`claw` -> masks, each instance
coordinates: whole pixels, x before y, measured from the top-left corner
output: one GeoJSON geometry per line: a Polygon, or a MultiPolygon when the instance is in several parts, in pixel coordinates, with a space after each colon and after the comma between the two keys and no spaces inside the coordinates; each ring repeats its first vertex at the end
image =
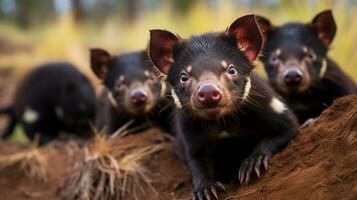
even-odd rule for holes
{"type": "Polygon", "coordinates": [[[253,164],[254,160],[250,160],[249,163],[249,165],[245,175],[245,184],[247,185],[250,179],[251,174],[253,169],[253,164]]]}
{"type": "Polygon", "coordinates": [[[205,188],[204,193],[204,194],[207,200],[211,200],[211,196],[207,188],[206,190],[205,188]]]}
{"type": "Polygon", "coordinates": [[[255,161],[254,168],[254,170],[258,178],[259,177],[260,179],[260,173],[261,163],[263,162],[261,162],[263,158],[263,156],[259,156],[255,161]]]}
{"type": "Polygon", "coordinates": [[[198,192],[198,199],[200,200],[204,200],[203,197],[203,196],[202,192],[198,192]]]}
{"type": "Polygon", "coordinates": [[[265,170],[269,169],[268,168],[268,161],[269,157],[267,156],[265,156],[263,160],[263,162],[265,170]]]}
{"type": "Polygon", "coordinates": [[[218,195],[215,187],[212,186],[211,188],[211,192],[214,196],[216,200],[218,200],[218,195]]]}
{"type": "Polygon", "coordinates": [[[260,178],[260,170],[256,167],[254,167],[255,172],[258,178],[260,178]]]}
{"type": "Polygon", "coordinates": [[[241,170],[239,170],[239,181],[242,186],[243,184],[243,182],[242,179],[243,181],[242,177],[241,170]]]}
{"type": "Polygon", "coordinates": [[[217,180],[216,185],[221,191],[225,192],[226,190],[225,186],[220,182],[218,181],[217,180]]]}
{"type": "Polygon", "coordinates": [[[248,184],[250,180],[250,175],[252,171],[252,168],[249,168],[246,174],[245,180],[244,184],[245,182],[245,185],[249,185],[248,184]]]}

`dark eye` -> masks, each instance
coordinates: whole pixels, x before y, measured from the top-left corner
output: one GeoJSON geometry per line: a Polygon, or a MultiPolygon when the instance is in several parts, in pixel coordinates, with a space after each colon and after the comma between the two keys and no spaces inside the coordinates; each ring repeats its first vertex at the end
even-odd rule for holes
{"type": "Polygon", "coordinates": [[[189,80],[189,76],[185,73],[182,73],[181,76],[181,82],[184,83],[188,81],[189,80]]]}
{"type": "Polygon", "coordinates": [[[279,61],[279,59],[277,55],[272,55],[270,58],[270,62],[274,64],[277,64],[279,61]]]}
{"type": "Polygon", "coordinates": [[[234,66],[230,65],[227,70],[227,73],[231,75],[233,75],[237,73],[236,68],[235,70],[234,66]]]}
{"type": "Polygon", "coordinates": [[[150,74],[149,79],[153,81],[156,81],[156,76],[152,74],[150,74]]]}
{"type": "Polygon", "coordinates": [[[309,58],[311,60],[315,60],[316,58],[316,54],[315,53],[310,51],[310,52],[307,53],[307,58],[309,58]]]}

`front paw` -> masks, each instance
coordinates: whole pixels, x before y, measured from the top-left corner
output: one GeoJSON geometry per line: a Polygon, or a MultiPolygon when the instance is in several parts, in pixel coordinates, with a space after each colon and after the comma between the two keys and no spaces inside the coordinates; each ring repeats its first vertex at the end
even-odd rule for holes
{"type": "Polygon", "coordinates": [[[250,156],[243,160],[239,170],[239,180],[241,184],[241,185],[248,184],[249,181],[254,170],[257,177],[260,177],[261,173],[260,169],[264,167],[265,171],[266,170],[268,169],[268,164],[269,156],[265,155],[258,155],[254,156],[250,156]]]}
{"type": "Polygon", "coordinates": [[[195,200],[218,200],[218,192],[222,192],[226,191],[224,186],[222,183],[218,182],[212,184],[208,184],[208,185],[195,190],[192,195],[192,199],[195,200]]]}

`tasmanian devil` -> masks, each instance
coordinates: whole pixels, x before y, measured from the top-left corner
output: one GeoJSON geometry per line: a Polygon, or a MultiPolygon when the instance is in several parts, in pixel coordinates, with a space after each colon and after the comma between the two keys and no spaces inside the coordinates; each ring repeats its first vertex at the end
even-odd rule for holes
{"type": "Polygon", "coordinates": [[[258,25],[259,19],[252,15],[248,15],[235,20],[225,32],[209,33],[184,39],[168,31],[162,30],[150,30],[149,56],[156,67],[167,76],[166,79],[172,87],[172,94],[178,108],[175,118],[175,129],[178,139],[177,149],[180,154],[187,162],[192,178],[194,190],[192,199],[218,199],[216,192],[224,186],[219,181],[237,175],[241,184],[248,183],[254,173],[259,177],[263,168],[267,169],[269,158],[286,146],[291,139],[295,137],[298,132],[298,124],[295,117],[283,102],[266,83],[256,76],[252,71],[254,67],[252,63],[258,56],[263,44],[263,36],[258,25]]]}
{"type": "Polygon", "coordinates": [[[3,138],[9,137],[18,122],[22,125],[29,139],[33,140],[36,134],[39,134],[39,140],[40,144],[45,144],[54,139],[62,132],[74,133],[78,136],[87,137],[91,136],[90,123],[94,123],[95,113],[95,94],[93,89],[87,78],[71,64],[64,62],[56,62],[41,65],[29,73],[20,84],[16,92],[12,105],[1,109],[0,113],[8,114],[10,118],[8,123],[2,135],[3,138]]]}
{"type": "Polygon", "coordinates": [[[106,129],[111,134],[131,120],[136,120],[130,127],[134,129],[141,126],[145,123],[150,122],[162,128],[166,131],[170,132],[169,119],[170,115],[169,100],[167,91],[171,91],[166,87],[166,83],[161,81],[156,77],[151,63],[145,51],[138,51],[112,56],[106,50],[100,49],[91,49],[91,68],[98,78],[102,80],[105,87],[99,99],[97,126],[98,130],[106,129]]]}
{"type": "Polygon", "coordinates": [[[261,23],[267,35],[264,56],[260,58],[263,61],[270,83],[275,90],[283,96],[289,106],[295,113],[301,123],[310,118],[316,117],[338,97],[350,94],[357,93],[357,88],[355,84],[339,67],[334,61],[327,56],[327,52],[336,32],[336,25],[331,11],[327,10],[320,13],[309,23],[288,23],[281,26],[275,26],[270,23],[268,19],[262,18],[261,23]]]}

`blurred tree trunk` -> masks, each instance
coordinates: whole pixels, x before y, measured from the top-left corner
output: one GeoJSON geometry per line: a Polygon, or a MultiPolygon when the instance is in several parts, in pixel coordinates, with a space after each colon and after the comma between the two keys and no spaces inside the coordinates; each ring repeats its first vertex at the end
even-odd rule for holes
{"type": "Polygon", "coordinates": [[[127,19],[130,23],[134,22],[139,17],[141,9],[141,0],[128,0],[126,8],[127,7],[126,11],[127,11],[126,15],[127,19]]]}
{"type": "Polygon", "coordinates": [[[21,27],[25,29],[29,28],[30,26],[36,23],[42,23],[50,21],[54,18],[55,14],[54,2],[51,0],[15,0],[16,6],[15,15],[15,19],[16,21],[20,26],[21,27]]]}
{"type": "Polygon", "coordinates": [[[72,0],[72,7],[75,21],[77,22],[81,22],[84,18],[85,16],[81,0],[72,0]]]}
{"type": "Polygon", "coordinates": [[[27,29],[30,25],[31,20],[30,11],[32,9],[30,9],[34,2],[31,0],[24,0],[26,1],[20,0],[15,0],[16,5],[15,18],[16,21],[22,28],[27,29]]]}
{"type": "Polygon", "coordinates": [[[200,1],[198,0],[173,0],[173,8],[175,12],[176,13],[182,15],[188,14],[186,13],[198,2],[200,1]]]}

